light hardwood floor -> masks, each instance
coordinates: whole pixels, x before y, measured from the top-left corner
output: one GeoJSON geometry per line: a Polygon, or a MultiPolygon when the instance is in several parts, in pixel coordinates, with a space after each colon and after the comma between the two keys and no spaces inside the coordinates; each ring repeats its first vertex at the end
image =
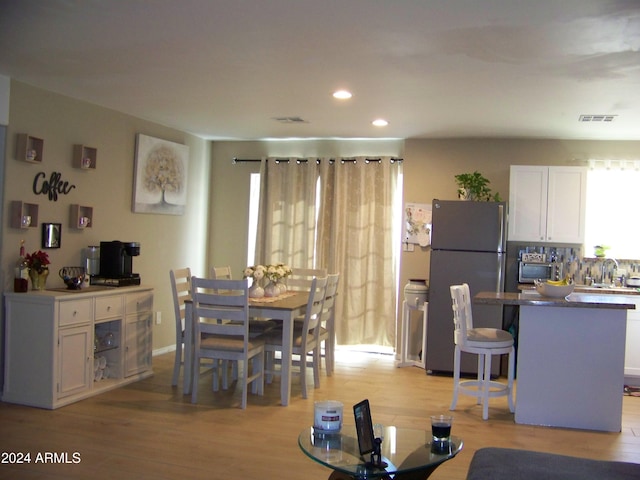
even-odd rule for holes
{"type": "MultiPolygon", "coordinates": [[[[0,403],[0,443],[2,452],[31,452],[32,463],[28,465],[0,465],[0,479],[42,480],[81,479],[153,480],[158,479],[306,479],[327,479],[331,471],[306,458],[297,445],[298,432],[313,422],[314,400],[338,399],[345,404],[345,423],[352,423],[351,406],[365,397],[370,399],[374,422],[405,427],[427,428],[428,415],[447,411],[451,398],[452,378],[428,376],[417,367],[395,368],[392,356],[385,355],[339,352],[334,375],[328,378],[322,373],[320,389],[310,389],[308,400],[300,397],[299,381],[294,377],[291,403],[287,408],[279,405],[279,379],[267,386],[264,398],[250,395],[247,410],[239,410],[240,391],[210,392],[210,373],[202,372],[199,403],[192,406],[190,398],[171,386],[172,353],[154,358],[154,377],[54,411],[44,410],[0,403]],[[35,464],[36,454],[46,452],[79,454],[80,462],[76,464],[35,464]]],[[[486,445],[551,452],[600,459],[612,459],[640,463],[640,397],[624,397],[622,433],[605,433],[516,425],[503,397],[490,402],[490,420],[481,420],[481,409],[471,397],[460,396],[452,432],[464,439],[464,449],[457,457],[438,468],[430,478],[464,480],[473,452],[486,445]]]]}

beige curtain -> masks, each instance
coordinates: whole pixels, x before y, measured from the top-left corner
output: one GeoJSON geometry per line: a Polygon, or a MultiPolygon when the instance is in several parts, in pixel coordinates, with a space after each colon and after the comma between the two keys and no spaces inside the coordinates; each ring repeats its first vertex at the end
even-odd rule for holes
{"type": "Polygon", "coordinates": [[[385,346],[395,346],[395,325],[397,272],[394,250],[399,240],[394,234],[394,223],[399,212],[395,212],[398,182],[402,164],[388,157],[369,162],[363,157],[352,159],[321,159],[318,163],[314,159],[301,164],[294,162],[276,164],[272,159],[263,163],[257,259],[267,262],[274,257],[293,266],[326,267],[329,272],[339,272],[341,276],[338,300],[336,304],[336,329],[337,343],[343,345],[371,344],[385,346]],[[316,186],[320,177],[320,200],[316,209],[316,186]]]}
{"type": "Polygon", "coordinates": [[[283,159],[269,158],[263,160],[261,166],[261,180],[260,199],[256,245],[256,263],[263,264],[285,263],[293,267],[306,268],[314,268],[314,256],[316,236],[316,189],[319,167],[315,159],[301,162],[295,159],[283,159]]]}
{"type": "Polygon", "coordinates": [[[397,267],[394,254],[399,238],[394,236],[394,223],[399,212],[394,212],[401,164],[387,157],[367,163],[366,158],[357,158],[353,161],[336,161],[333,165],[321,164],[322,179],[327,178],[321,195],[325,200],[322,205],[327,209],[323,214],[324,221],[320,223],[319,237],[329,242],[322,243],[319,258],[326,261],[332,271],[341,272],[340,294],[337,303],[336,342],[342,345],[370,344],[384,346],[395,346],[395,325],[397,286],[397,267]]]}

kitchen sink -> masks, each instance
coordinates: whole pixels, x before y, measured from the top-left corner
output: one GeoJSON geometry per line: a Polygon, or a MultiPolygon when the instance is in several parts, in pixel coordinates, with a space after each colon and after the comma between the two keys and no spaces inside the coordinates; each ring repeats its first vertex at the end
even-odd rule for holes
{"type": "Polygon", "coordinates": [[[640,293],[640,289],[635,287],[627,287],[617,286],[610,284],[606,284],[598,283],[600,284],[584,285],[576,285],[574,291],[582,293],[623,294],[636,294],[640,293]]]}

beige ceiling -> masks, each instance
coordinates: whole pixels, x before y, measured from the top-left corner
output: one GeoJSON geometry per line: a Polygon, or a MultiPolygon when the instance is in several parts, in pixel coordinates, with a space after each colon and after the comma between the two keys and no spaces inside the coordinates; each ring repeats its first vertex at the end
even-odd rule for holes
{"type": "Polygon", "coordinates": [[[213,139],[312,138],[369,138],[512,137],[640,140],[640,0],[39,0],[0,0],[0,73],[16,80],[213,139]],[[578,122],[581,114],[615,115],[613,122],[578,122]],[[340,87],[354,92],[351,101],[335,101],[330,94],[340,87]],[[372,127],[371,120],[382,116],[391,123],[385,128],[372,127]],[[275,117],[299,117],[303,122],[281,123],[275,117]]]}

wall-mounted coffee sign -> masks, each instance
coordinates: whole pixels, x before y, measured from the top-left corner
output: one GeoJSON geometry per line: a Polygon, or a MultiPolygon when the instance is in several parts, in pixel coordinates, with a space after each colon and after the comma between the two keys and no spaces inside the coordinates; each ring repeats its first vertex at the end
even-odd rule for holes
{"type": "Polygon", "coordinates": [[[71,184],[67,181],[62,180],[62,173],[53,171],[47,181],[45,172],[38,172],[34,178],[33,185],[33,193],[37,195],[48,195],[49,201],[57,201],[59,193],[66,195],[77,186],[71,184]]]}

